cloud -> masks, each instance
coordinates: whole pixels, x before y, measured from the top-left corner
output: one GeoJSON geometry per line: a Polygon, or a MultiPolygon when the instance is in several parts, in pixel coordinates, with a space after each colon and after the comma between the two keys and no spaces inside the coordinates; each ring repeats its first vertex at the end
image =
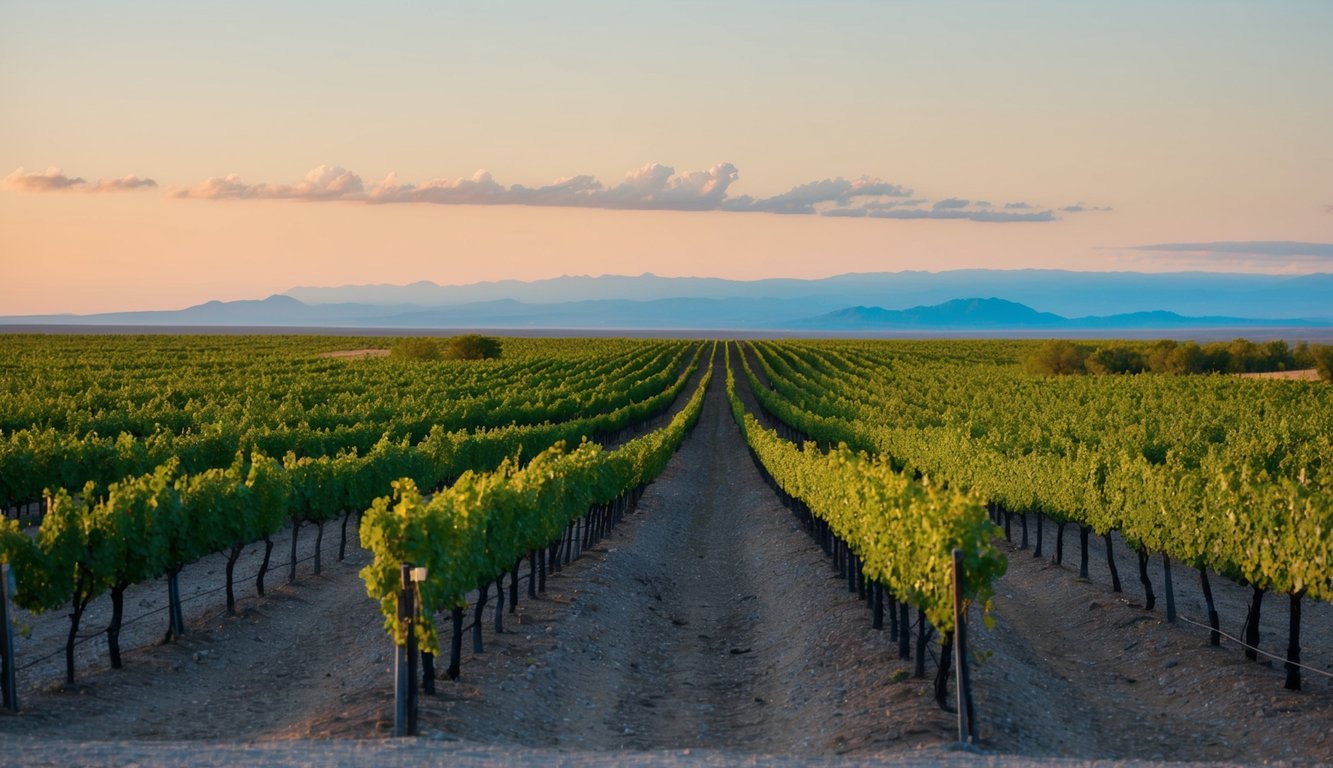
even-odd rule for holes
{"type": "MultiPolygon", "coordinates": [[[[739,171],[731,163],[720,163],[705,171],[695,171],[677,175],[671,167],[653,163],[627,174],[625,182],[605,192],[608,202],[603,205],[599,200],[599,207],[639,209],[690,210],[717,210],[726,197],[728,187],[739,178],[739,171]]],[[[599,191],[590,195],[595,199],[602,195],[599,191]]]]}
{"type": "MultiPolygon", "coordinates": [[[[374,204],[423,203],[443,205],[515,205],[635,210],[716,211],[865,218],[965,220],[992,223],[1054,221],[1058,218],[1051,209],[1038,211],[1026,203],[1007,203],[1004,211],[996,211],[990,202],[948,197],[935,202],[914,196],[910,188],[874,177],[828,178],[795,186],[783,193],[763,198],[728,193],[741,174],[733,164],[723,162],[705,170],[681,172],[659,163],[649,163],[627,173],[620,182],[609,186],[589,175],[570,176],[543,186],[503,185],[487,171],[479,170],[473,176],[405,183],[393,172],[377,183],[366,185],[359,176],[338,166],[321,166],[311,171],[303,182],[294,185],[245,183],[237,176],[214,177],[192,187],[172,191],[174,197],[206,199],[289,199],[311,201],[358,201],[374,204]]],[[[1081,204],[1062,209],[1072,213],[1082,209],[1081,204]]]]}
{"type": "Polygon", "coordinates": [[[724,210],[735,211],[780,213],[785,214],[813,214],[818,212],[817,206],[829,205],[840,206],[831,210],[843,210],[842,216],[855,215],[846,213],[847,206],[859,201],[885,197],[908,197],[912,190],[867,176],[852,181],[839,177],[799,185],[784,193],[770,197],[758,199],[747,196],[741,196],[727,200],[722,206],[724,210]]]}
{"type": "Polygon", "coordinates": [[[972,203],[968,200],[955,198],[948,198],[935,202],[931,209],[938,211],[952,209],[961,209],[969,207],[972,203]]]}
{"type": "Polygon", "coordinates": [[[4,178],[2,182],[4,187],[20,191],[35,192],[44,192],[65,190],[86,184],[85,179],[67,176],[59,167],[50,167],[44,172],[26,172],[24,168],[20,167],[4,178]]]}
{"type": "Polygon", "coordinates": [[[874,218],[936,220],[962,220],[985,223],[1047,222],[1059,219],[1051,210],[1037,212],[1021,213],[987,210],[963,210],[947,207],[941,209],[932,207],[932,209],[891,209],[870,211],[868,215],[874,218]]]}
{"type": "Polygon", "coordinates": [[[726,197],[727,189],[739,177],[736,168],[727,162],[706,170],[677,174],[672,167],[659,164],[647,164],[627,174],[622,182],[608,188],[591,176],[583,175],[562,179],[541,187],[514,185],[507,187],[497,183],[488,171],[479,171],[469,178],[432,180],[418,185],[400,183],[395,173],[369,189],[365,199],[373,203],[425,202],[438,204],[517,205],[601,208],[627,210],[718,210],[726,197]]]}
{"type": "Polygon", "coordinates": [[[1024,222],[1043,222],[1059,220],[1057,216],[1050,210],[1026,213],[1017,213],[1002,211],[975,211],[968,217],[971,221],[995,223],[1024,222]]]}
{"type": "Polygon", "coordinates": [[[403,184],[399,182],[395,173],[391,173],[381,182],[370,187],[367,198],[372,202],[388,203],[407,202],[424,202],[440,204],[484,204],[502,202],[498,198],[504,189],[494,181],[489,172],[479,171],[470,178],[451,181],[443,180],[433,180],[420,185],[403,184]]]}
{"type": "Polygon", "coordinates": [[[865,208],[834,208],[824,212],[823,215],[831,217],[862,218],[871,215],[871,211],[865,208]]]}
{"type": "Polygon", "coordinates": [[[1318,243],[1287,241],[1219,241],[1221,242],[1166,243],[1132,246],[1128,250],[1180,253],[1253,257],[1280,259],[1299,257],[1333,260],[1333,243],[1318,243]]]}
{"type": "Polygon", "coordinates": [[[299,199],[316,201],[321,200],[360,199],[365,188],[360,177],[340,167],[322,165],[310,171],[304,181],[295,185],[265,184],[249,185],[242,182],[239,176],[233,174],[223,177],[212,177],[192,187],[173,191],[172,196],[181,198],[218,199],[299,199]]]}
{"type": "Polygon", "coordinates": [[[864,202],[861,207],[869,210],[898,208],[903,207],[920,206],[930,201],[922,198],[906,198],[901,200],[872,200],[864,202]]]}
{"type": "Polygon", "coordinates": [[[602,191],[602,184],[590,175],[579,175],[563,179],[559,179],[551,184],[530,189],[521,185],[515,185],[511,190],[515,199],[529,205],[559,206],[564,205],[585,205],[592,202],[593,196],[602,191]]]}
{"type": "Polygon", "coordinates": [[[119,179],[99,180],[91,184],[81,177],[73,177],[66,174],[59,167],[51,167],[42,172],[28,172],[20,167],[0,180],[0,187],[23,192],[52,192],[65,191],[104,192],[125,191],[157,187],[155,180],[131,175],[119,179]]]}
{"type": "Polygon", "coordinates": [[[106,191],[125,191],[141,189],[156,188],[158,184],[152,179],[139,177],[135,175],[129,175],[118,179],[100,180],[89,187],[89,191],[99,192],[106,191]]]}

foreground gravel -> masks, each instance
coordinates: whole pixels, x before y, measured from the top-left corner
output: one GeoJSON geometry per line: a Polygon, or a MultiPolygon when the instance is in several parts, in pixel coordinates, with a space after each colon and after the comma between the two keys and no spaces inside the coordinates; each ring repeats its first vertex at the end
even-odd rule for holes
{"type": "MultiPolygon", "coordinates": [[[[532,750],[423,738],[391,740],[333,740],[272,742],[244,744],[225,742],[137,742],[40,741],[29,739],[1,739],[0,766],[31,768],[122,768],[128,766],[139,768],[250,766],[292,766],[306,768],[450,766],[481,768],[493,766],[531,766],[535,768],[646,766],[800,766],[838,768],[854,766],[1013,766],[1024,765],[1084,767],[1101,766],[1127,767],[1154,764],[1140,761],[1096,761],[1006,756],[936,748],[882,756],[861,756],[853,758],[821,758],[755,754],[695,749],[629,752],[532,750]]],[[[1222,765],[1217,763],[1177,763],[1181,766],[1222,765]]]]}

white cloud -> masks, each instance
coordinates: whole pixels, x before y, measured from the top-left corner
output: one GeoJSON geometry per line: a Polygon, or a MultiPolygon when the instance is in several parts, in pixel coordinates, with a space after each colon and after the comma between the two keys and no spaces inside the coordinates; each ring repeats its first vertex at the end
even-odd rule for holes
{"type": "Polygon", "coordinates": [[[319,201],[346,199],[362,199],[364,190],[362,181],[359,176],[340,167],[322,165],[310,171],[303,182],[293,185],[271,184],[246,185],[236,174],[219,177],[212,177],[187,189],[176,190],[172,193],[174,197],[209,199],[293,199],[319,201]]]}
{"type": "Polygon", "coordinates": [[[506,187],[497,183],[488,171],[479,171],[471,177],[451,180],[437,179],[416,185],[400,183],[395,174],[391,174],[382,182],[371,187],[366,198],[374,203],[424,202],[440,204],[519,205],[649,210],[716,210],[726,197],[727,189],[739,176],[734,166],[724,163],[707,170],[677,174],[671,167],[659,164],[648,164],[628,173],[620,184],[608,188],[591,176],[583,175],[558,180],[549,185],[534,188],[518,185],[506,187]]]}
{"type": "Polygon", "coordinates": [[[1286,241],[1219,241],[1215,242],[1165,243],[1131,246],[1130,250],[1170,253],[1185,253],[1208,256],[1242,256],[1267,259],[1287,259],[1297,257],[1325,260],[1333,260],[1333,243],[1325,243],[1286,241]]]}
{"type": "Polygon", "coordinates": [[[908,197],[912,191],[900,186],[869,177],[862,177],[852,181],[839,177],[799,185],[784,193],[767,198],[757,199],[747,196],[742,196],[728,200],[722,207],[727,210],[795,214],[811,214],[819,212],[818,207],[831,204],[838,207],[830,210],[841,210],[835,216],[851,216],[848,206],[858,201],[863,204],[884,197],[908,197]]]}
{"type": "Polygon", "coordinates": [[[81,177],[73,177],[66,174],[59,167],[51,167],[41,172],[29,172],[20,167],[0,180],[0,187],[23,192],[53,192],[64,191],[105,192],[126,191],[157,187],[156,182],[152,179],[129,175],[119,179],[99,180],[91,184],[81,177]]]}
{"type": "Polygon", "coordinates": [[[154,179],[140,177],[135,175],[130,175],[117,179],[99,180],[89,188],[89,191],[99,192],[104,191],[125,191],[154,188],[158,186],[154,179]]]}
{"type": "MultiPolygon", "coordinates": [[[[322,166],[311,171],[300,184],[247,184],[235,175],[211,178],[193,187],[174,191],[173,196],[206,199],[291,199],[313,201],[361,201],[375,204],[424,203],[443,205],[516,205],[641,210],[756,212],[853,218],[936,219],[997,223],[1054,221],[1058,218],[1051,209],[1037,210],[1026,203],[1010,203],[1000,212],[988,202],[949,197],[934,201],[914,196],[910,188],[869,176],[849,180],[840,176],[798,185],[783,193],[764,198],[728,194],[740,175],[734,164],[720,163],[706,170],[679,172],[664,164],[650,163],[628,172],[620,182],[609,187],[590,175],[571,176],[537,187],[501,184],[487,171],[481,169],[468,178],[436,179],[414,184],[401,181],[394,172],[366,187],[359,176],[340,167],[322,166]]],[[[1059,209],[1070,214],[1083,209],[1082,205],[1059,209]]]]}

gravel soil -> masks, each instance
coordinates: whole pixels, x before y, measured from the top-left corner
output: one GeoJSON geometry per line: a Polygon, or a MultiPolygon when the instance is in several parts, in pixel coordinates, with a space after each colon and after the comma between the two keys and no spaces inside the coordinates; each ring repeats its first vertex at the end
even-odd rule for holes
{"type": "MultiPolygon", "coordinates": [[[[268,594],[260,598],[244,578],[238,616],[225,616],[219,558],[204,559],[182,573],[189,632],[176,643],[163,644],[165,584],[140,585],[126,599],[131,616],[147,614],[124,632],[125,670],[108,670],[104,640],[80,645],[78,685],[62,686],[65,616],[20,617],[30,634],[18,645],[23,711],[0,716],[0,766],[218,765],[887,765],[1138,764],[1145,761],[1324,764],[1333,762],[1333,689],[1327,678],[1306,674],[1306,691],[1284,692],[1281,665],[1249,662],[1231,642],[1213,649],[1203,628],[1164,620],[1160,557],[1150,569],[1160,606],[1145,612],[1133,553],[1116,541],[1123,593],[1112,593],[1103,544],[1095,540],[1089,580],[1077,580],[1077,531],[1066,529],[1064,565],[1052,565],[1054,526],[1047,524],[1044,557],[1005,541],[1010,571],[998,584],[992,631],[973,616],[974,681],[983,742],[981,754],[954,749],[955,719],[932,702],[929,679],[914,679],[885,632],[871,629],[869,613],[764,484],[731,421],[718,372],[698,427],[622,526],[549,580],[546,595],[530,601],[525,592],[499,635],[487,608],[482,654],[465,641],[460,681],[438,680],[436,695],[422,698],[420,738],[391,739],[390,650],[379,613],[357,574],[369,556],[353,545],[338,563],[336,524],[326,531],[322,575],[311,573],[314,529],[301,530],[297,581],[287,585],[285,566],[270,574],[268,594]]],[[[1333,671],[1333,605],[1305,604],[1304,657],[1316,669],[1333,671]]],[[[1224,630],[1238,635],[1249,590],[1213,577],[1224,630]]],[[[1264,611],[1262,647],[1277,654],[1286,648],[1286,600],[1271,595],[1264,611]]],[[[1196,573],[1175,565],[1180,614],[1198,620],[1204,615],[1196,573]]],[[[104,628],[108,607],[99,599],[84,622],[85,633],[104,628]]],[[[248,547],[237,574],[254,574],[263,547],[248,547]]],[[[273,558],[285,562],[288,542],[279,540],[273,558]]]]}

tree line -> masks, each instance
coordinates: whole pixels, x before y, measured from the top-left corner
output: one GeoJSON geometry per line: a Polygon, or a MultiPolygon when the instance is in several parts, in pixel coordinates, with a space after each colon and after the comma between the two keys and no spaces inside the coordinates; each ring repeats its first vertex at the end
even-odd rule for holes
{"type": "Polygon", "coordinates": [[[1333,379],[1333,345],[1312,345],[1301,341],[1293,347],[1281,339],[1260,343],[1239,338],[1229,342],[1215,342],[1201,345],[1193,341],[1180,342],[1168,339],[1144,343],[1118,341],[1098,346],[1067,340],[1048,340],[1024,361],[1026,371],[1037,375],[1120,374],[1155,373],[1178,375],[1213,373],[1235,374],[1317,369],[1322,380],[1333,379]]]}

